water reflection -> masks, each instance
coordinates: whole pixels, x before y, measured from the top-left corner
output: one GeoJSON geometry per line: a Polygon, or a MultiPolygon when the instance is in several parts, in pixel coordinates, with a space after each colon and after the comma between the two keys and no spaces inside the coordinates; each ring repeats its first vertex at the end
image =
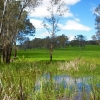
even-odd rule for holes
{"type": "MultiPolygon", "coordinates": [[[[48,87],[48,83],[49,85],[52,80],[52,85],[54,85],[54,89],[58,91],[59,91],[62,87],[64,91],[64,89],[70,89],[68,90],[73,92],[70,92],[74,94],[75,92],[76,94],[73,98],[72,100],[84,100],[82,99],[85,93],[85,100],[90,100],[90,93],[92,90],[92,85],[90,83],[90,79],[91,81],[92,77],[87,77],[77,78],[73,78],[67,75],[58,75],[52,76],[49,74],[44,74],[42,77],[38,78],[38,79],[35,85],[35,91],[38,91],[36,90],[40,91],[44,83],[45,85],[46,83],[46,87],[48,87]]],[[[66,100],[65,98],[64,100],[66,100]]]]}
{"type": "MultiPolygon", "coordinates": [[[[54,84],[59,85],[63,85],[64,88],[68,88],[66,87],[70,86],[70,90],[73,86],[77,86],[78,90],[78,91],[82,91],[83,87],[84,87],[87,92],[91,91],[91,84],[89,84],[90,79],[92,79],[92,77],[87,77],[77,78],[73,78],[67,75],[55,75],[57,76],[53,76],[52,79],[54,84]]],[[[42,77],[38,78],[37,82],[36,82],[35,86],[38,86],[42,83],[40,82],[45,83],[46,83],[50,81],[51,77],[50,78],[50,74],[44,74],[42,77]]]]}

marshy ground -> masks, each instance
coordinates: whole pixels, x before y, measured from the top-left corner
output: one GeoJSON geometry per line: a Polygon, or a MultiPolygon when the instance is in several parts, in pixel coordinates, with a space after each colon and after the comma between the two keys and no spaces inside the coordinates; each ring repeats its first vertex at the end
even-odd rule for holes
{"type": "Polygon", "coordinates": [[[54,50],[53,55],[53,61],[49,63],[49,55],[48,50],[44,49],[37,49],[22,51],[24,50],[19,50],[18,53],[18,57],[9,64],[0,63],[0,96],[1,100],[100,100],[100,60],[99,53],[100,47],[87,47],[87,49],[83,51],[78,49],[79,48],[74,49],[69,47],[70,48],[62,49],[58,49],[54,50]]]}

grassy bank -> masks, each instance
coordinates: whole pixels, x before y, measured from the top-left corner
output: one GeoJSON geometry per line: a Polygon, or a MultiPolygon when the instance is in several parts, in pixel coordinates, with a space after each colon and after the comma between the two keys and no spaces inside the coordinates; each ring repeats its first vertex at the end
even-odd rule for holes
{"type": "Polygon", "coordinates": [[[78,91],[79,91],[76,84],[73,84],[71,90],[70,85],[67,84],[66,88],[63,87],[63,80],[61,84],[55,80],[54,81],[54,77],[61,75],[67,75],[67,77],[71,77],[71,79],[75,79],[77,83],[77,79],[80,80],[78,79],[84,80],[84,77],[88,78],[89,77],[93,77],[88,80],[88,84],[86,81],[83,81],[84,85],[82,85],[82,89],[83,89],[80,93],[81,93],[85,100],[87,94],[85,85],[87,84],[91,86],[91,90],[89,93],[89,98],[92,98],[87,100],[100,100],[97,98],[100,98],[99,93],[100,87],[98,86],[100,82],[100,65],[97,63],[90,63],[85,61],[84,58],[79,58],[69,61],[55,61],[51,62],[45,61],[36,61],[34,62],[30,61],[18,62],[14,62],[8,65],[4,64],[1,64],[0,69],[0,96],[1,100],[48,100],[63,100],[59,98],[68,98],[68,100],[72,99],[73,100],[78,95],[78,91]],[[49,78],[48,76],[49,74],[49,78]]]}
{"type": "Polygon", "coordinates": [[[79,97],[82,99],[87,100],[99,100],[100,98],[100,94],[99,96],[100,90],[100,62],[99,53],[100,47],[98,46],[86,46],[86,50],[80,50],[79,47],[71,47],[55,49],[53,53],[53,61],[49,63],[49,54],[48,50],[44,49],[34,49],[23,51],[25,50],[18,50],[18,54],[17,58],[13,60],[14,61],[9,64],[0,63],[0,100],[64,100],[62,99],[69,100],[80,100],[79,97]]]}

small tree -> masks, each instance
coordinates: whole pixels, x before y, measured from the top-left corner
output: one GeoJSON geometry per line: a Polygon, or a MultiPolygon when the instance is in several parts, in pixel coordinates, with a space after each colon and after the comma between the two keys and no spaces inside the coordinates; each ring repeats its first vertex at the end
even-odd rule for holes
{"type": "Polygon", "coordinates": [[[47,30],[50,35],[51,41],[49,49],[50,59],[51,62],[52,60],[52,56],[53,48],[53,44],[55,41],[54,37],[55,39],[55,35],[59,30],[60,32],[60,29],[58,25],[61,17],[62,17],[67,10],[66,5],[65,3],[60,0],[50,0],[50,6],[47,7],[47,11],[49,12],[49,16],[45,17],[42,24],[43,24],[43,25],[47,30]]]}

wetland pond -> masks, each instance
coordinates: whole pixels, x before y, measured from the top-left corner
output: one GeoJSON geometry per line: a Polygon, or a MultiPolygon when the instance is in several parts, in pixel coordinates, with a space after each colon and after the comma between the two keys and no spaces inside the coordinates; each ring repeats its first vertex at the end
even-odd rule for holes
{"type": "MultiPolygon", "coordinates": [[[[93,84],[91,83],[94,77],[87,76],[85,77],[74,78],[70,76],[66,75],[57,75],[53,76],[49,74],[43,74],[43,76],[38,78],[36,83],[35,84],[35,91],[42,91],[47,90],[48,92],[48,88],[54,89],[54,91],[58,91],[59,94],[61,92],[62,93],[62,97],[60,97],[56,100],[99,100],[97,99],[93,99],[95,94],[94,95],[94,91],[93,84]]],[[[100,90],[100,84],[96,84],[96,85],[100,90]]]]}

